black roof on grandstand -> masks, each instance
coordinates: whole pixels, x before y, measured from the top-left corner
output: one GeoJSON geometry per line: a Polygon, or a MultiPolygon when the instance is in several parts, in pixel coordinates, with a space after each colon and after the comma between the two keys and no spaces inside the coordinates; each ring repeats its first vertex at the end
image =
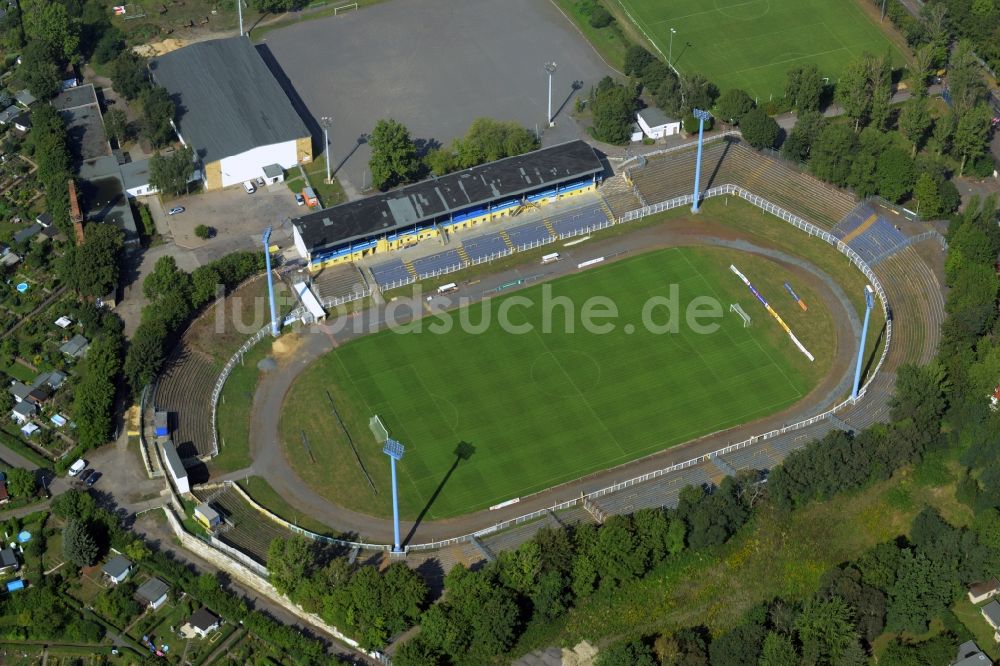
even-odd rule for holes
{"type": "Polygon", "coordinates": [[[321,250],[347,241],[364,238],[417,224],[440,216],[571,180],[601,173],[603,167],[593,148],[585,142],[577,140],[430,179],[387,193],[317,211],[299,218],[293,222],[309,251],[321,250]]]}
{"type": "Polygon", "coordinates": [[[169,92],[177,108],[176,127],[186,143],[192,145],[197,154],[206,164],[259,147],[310,136],[309,131],[260,55],[247,37],[232,37],[196,43],[168,53],[150,61],[149,67],[155,81],[169,92]]]}

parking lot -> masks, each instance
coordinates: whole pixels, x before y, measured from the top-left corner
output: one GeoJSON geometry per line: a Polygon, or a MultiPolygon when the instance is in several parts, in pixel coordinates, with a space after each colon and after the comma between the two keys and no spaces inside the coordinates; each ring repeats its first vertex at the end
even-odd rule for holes
{"type": "Polygon", "coordinates": [[[284,247],[290,243],[290,229],[286,221],[306,212],[306,206],[297,206],[293,194],[285,184],[279,184],[258,188],[254,194],[247,194],[241,186],[169,199],[157,205],[151,197],[149,202],[159,230],[169,235],[178,246],[194,251],[199,265],[234,251],[259,247],[262,231],[269,225],[274,226],[273,241],[284,247]],[[215,236],[206,240],[197,237],[194,232],[198,224],[204,224],[216,230],[215,236]],[[183,206],[185,212],[168,216],[167,210],[183,206]]]}
{"type": "Polygon", "coordinates": [[[300,23],[268,33],[258,47],[265,59],[279,66],[286,90],[293,85],[292,97],[315,137],[323,137],[319,118],[331,116],[331,161],[349,190],[359,191],[371,180],[366,173],[370,150],[358,141],[380,118],[391,117],[407,125],[414,139],[445,144],[464,133],[474,119],[484,117],[518,121],[527,127],[544,129],[547,110],[547,76],[543,65],[552,60],[559,65],[553,79],[553,112],[558,111],[556,127],[543,137],[545,145],[576,138],[580,131],[570,117],[574,95],[588,95],[590,87],[612,71],[552,3],[536,0],[462,0],[410,0],[382,3],[356,11],[300,23]]]}

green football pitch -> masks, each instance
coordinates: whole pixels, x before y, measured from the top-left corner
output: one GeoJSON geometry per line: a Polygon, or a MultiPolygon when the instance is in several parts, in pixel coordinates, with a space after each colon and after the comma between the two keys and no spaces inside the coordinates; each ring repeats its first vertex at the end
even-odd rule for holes
{"type": "MultiPolygon", "coordinates": [[[[451,517],[529,494],[782,409],[802,398],[828,366],[808,363],[727,267],[734,261],[775,304],[783,297],[778,310],[814,353],[830,328],[829,313],[803,284],[810,311],[802,313],[782,291],[782,280],[793,279],[778,263],[740,252],[702,247],[662,249],[550,282],[551,298],[565,297],[577,307],[576,332],[565,332],[564,310],[558,309],[551,332],[542,332],[543,284],[466,308],[464,317],[473,324],[481,323],[489,310],[491,325],[479,334],[465,331],[456,315],[452,330],[441,335],[428,331],[404,333],[385,331],[351,341],[316,362],[300,375],[286,397],[280,428],[286,453],[302,480],[331,499],[376,516],[388,513],[388,465],[367,425],[371,415],[378,414],[407,451],[399,467],[401,513],[412,518],[430,503],[427,518],[451,517]],[[667,296],[670,284],[678,285],[681,322],[678,333],[656,333],[643,326],[642,309],[653,296],[667,296]],[[579,313],[585,301],[596,294],[611,297],[619,311],[612,333],[583,332],[579,313]],[[724,312],[714,333],[697,333],[684,324],[683,312],[693,298],[716,298],[724,312]],[[372,495],[323,393],[328,390],[380,493],[372,495]],[[508,298],[528,299],[508,309],[512,324],[530,324],[534,331],[515,335],[496,325],[499,313],[508,298]],[[754,320],[749,328],[728,309],[738,301],[754,320]],[[471,445],[472,455],[456,464],[456,449],[461,442],[471,445]],[[301,434],[305,433],[310,449],[307,457],[301,434]]],[[[658,309],[652,319],[663,324],[667,309],[658,309]]]]}
{"type": "Polygon", "coordinates": [[[787,71],[795,66],[815,64],[823,75],[835,83],[846,65],[865,51],[880,55],[888,52],[896,65],[904,63],[903,55],[888,39],[879,26],[859,8],[856,0],[619,0],[631,18],[666,58],[672,54],[674,64],[682,74],[701,73],[723,90],[739,87],[761,100],[782,96],[787,71]],[[671,50],[671,29],[676,29],[671,50]]]}

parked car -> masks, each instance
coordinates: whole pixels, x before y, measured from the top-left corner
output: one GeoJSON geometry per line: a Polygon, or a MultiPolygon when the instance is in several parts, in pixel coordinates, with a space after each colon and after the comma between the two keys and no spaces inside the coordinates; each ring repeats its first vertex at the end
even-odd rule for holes
{"type": "Polygon", "coordinates": [[[173,207],[175,208],[171,208],[168,212],[168,215],[174,215],[179,214],[185,212],[185,208],[183,207],[173,207]]]}
{"type": "Polygon", "coordinates": [[[256,190],[255,186],[254,186],[253,182],[248,180],[243,183],[243,187],[248,194],[253,194],[256,190]]]}
{"type": "Polygon", "coordinates": [[[95,471],[86,481],[86,485],[89,487],[93,487],[93,486],[98,480],[102,475],[100,472],[95,471]]]}
{"type": "Polygon", "coordinates": [[[259,187],[264,187],[265,185],[265,180],[261,177],[257,177],[256,180],[256,185],[259,187]]]}
{"type": "Polygon", "coordinates": [[[94,472],[93,468],[88,468],[78,476],[81,481],[86,481],[94,472]]]}
{"type": "Polygon", "coordinates": [[[295,193],[295,199],[297,206],[302,206],[305,204],[305,200],[301,193],[295,193]]]}
{"type": "Polygon", "coordinates": [[[83,459],[79,459],[73,463],[68,470],[68,474],[72,477],[78,476],[87,466],[87,462],[83,459]]]}

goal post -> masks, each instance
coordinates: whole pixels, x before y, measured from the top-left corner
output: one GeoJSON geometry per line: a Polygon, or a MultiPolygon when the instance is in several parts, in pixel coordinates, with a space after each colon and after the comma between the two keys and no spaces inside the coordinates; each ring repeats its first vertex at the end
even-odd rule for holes
{"type": "Polygon", "coordinates": [[[730,312],[736,312],[740,317],[743,321],[744,328],[748,327],[751,323],[751,318],[743,309],[738,303],[734,303],[730,305],[730,312]]]}
{"type": "Polygon", "coordinates": [[[388,433],[386,428],[378,415],[374,415],[369,422],[370,429],[376,440],[379,445],[383,445],[388,439],[388,433]]]}
{"type": "Polygon", "coordinates": [[[358,9],[358,2],[344,4],[334,7],[334,15],[336,16],[345,11],[356,10],[358,9]]]}

